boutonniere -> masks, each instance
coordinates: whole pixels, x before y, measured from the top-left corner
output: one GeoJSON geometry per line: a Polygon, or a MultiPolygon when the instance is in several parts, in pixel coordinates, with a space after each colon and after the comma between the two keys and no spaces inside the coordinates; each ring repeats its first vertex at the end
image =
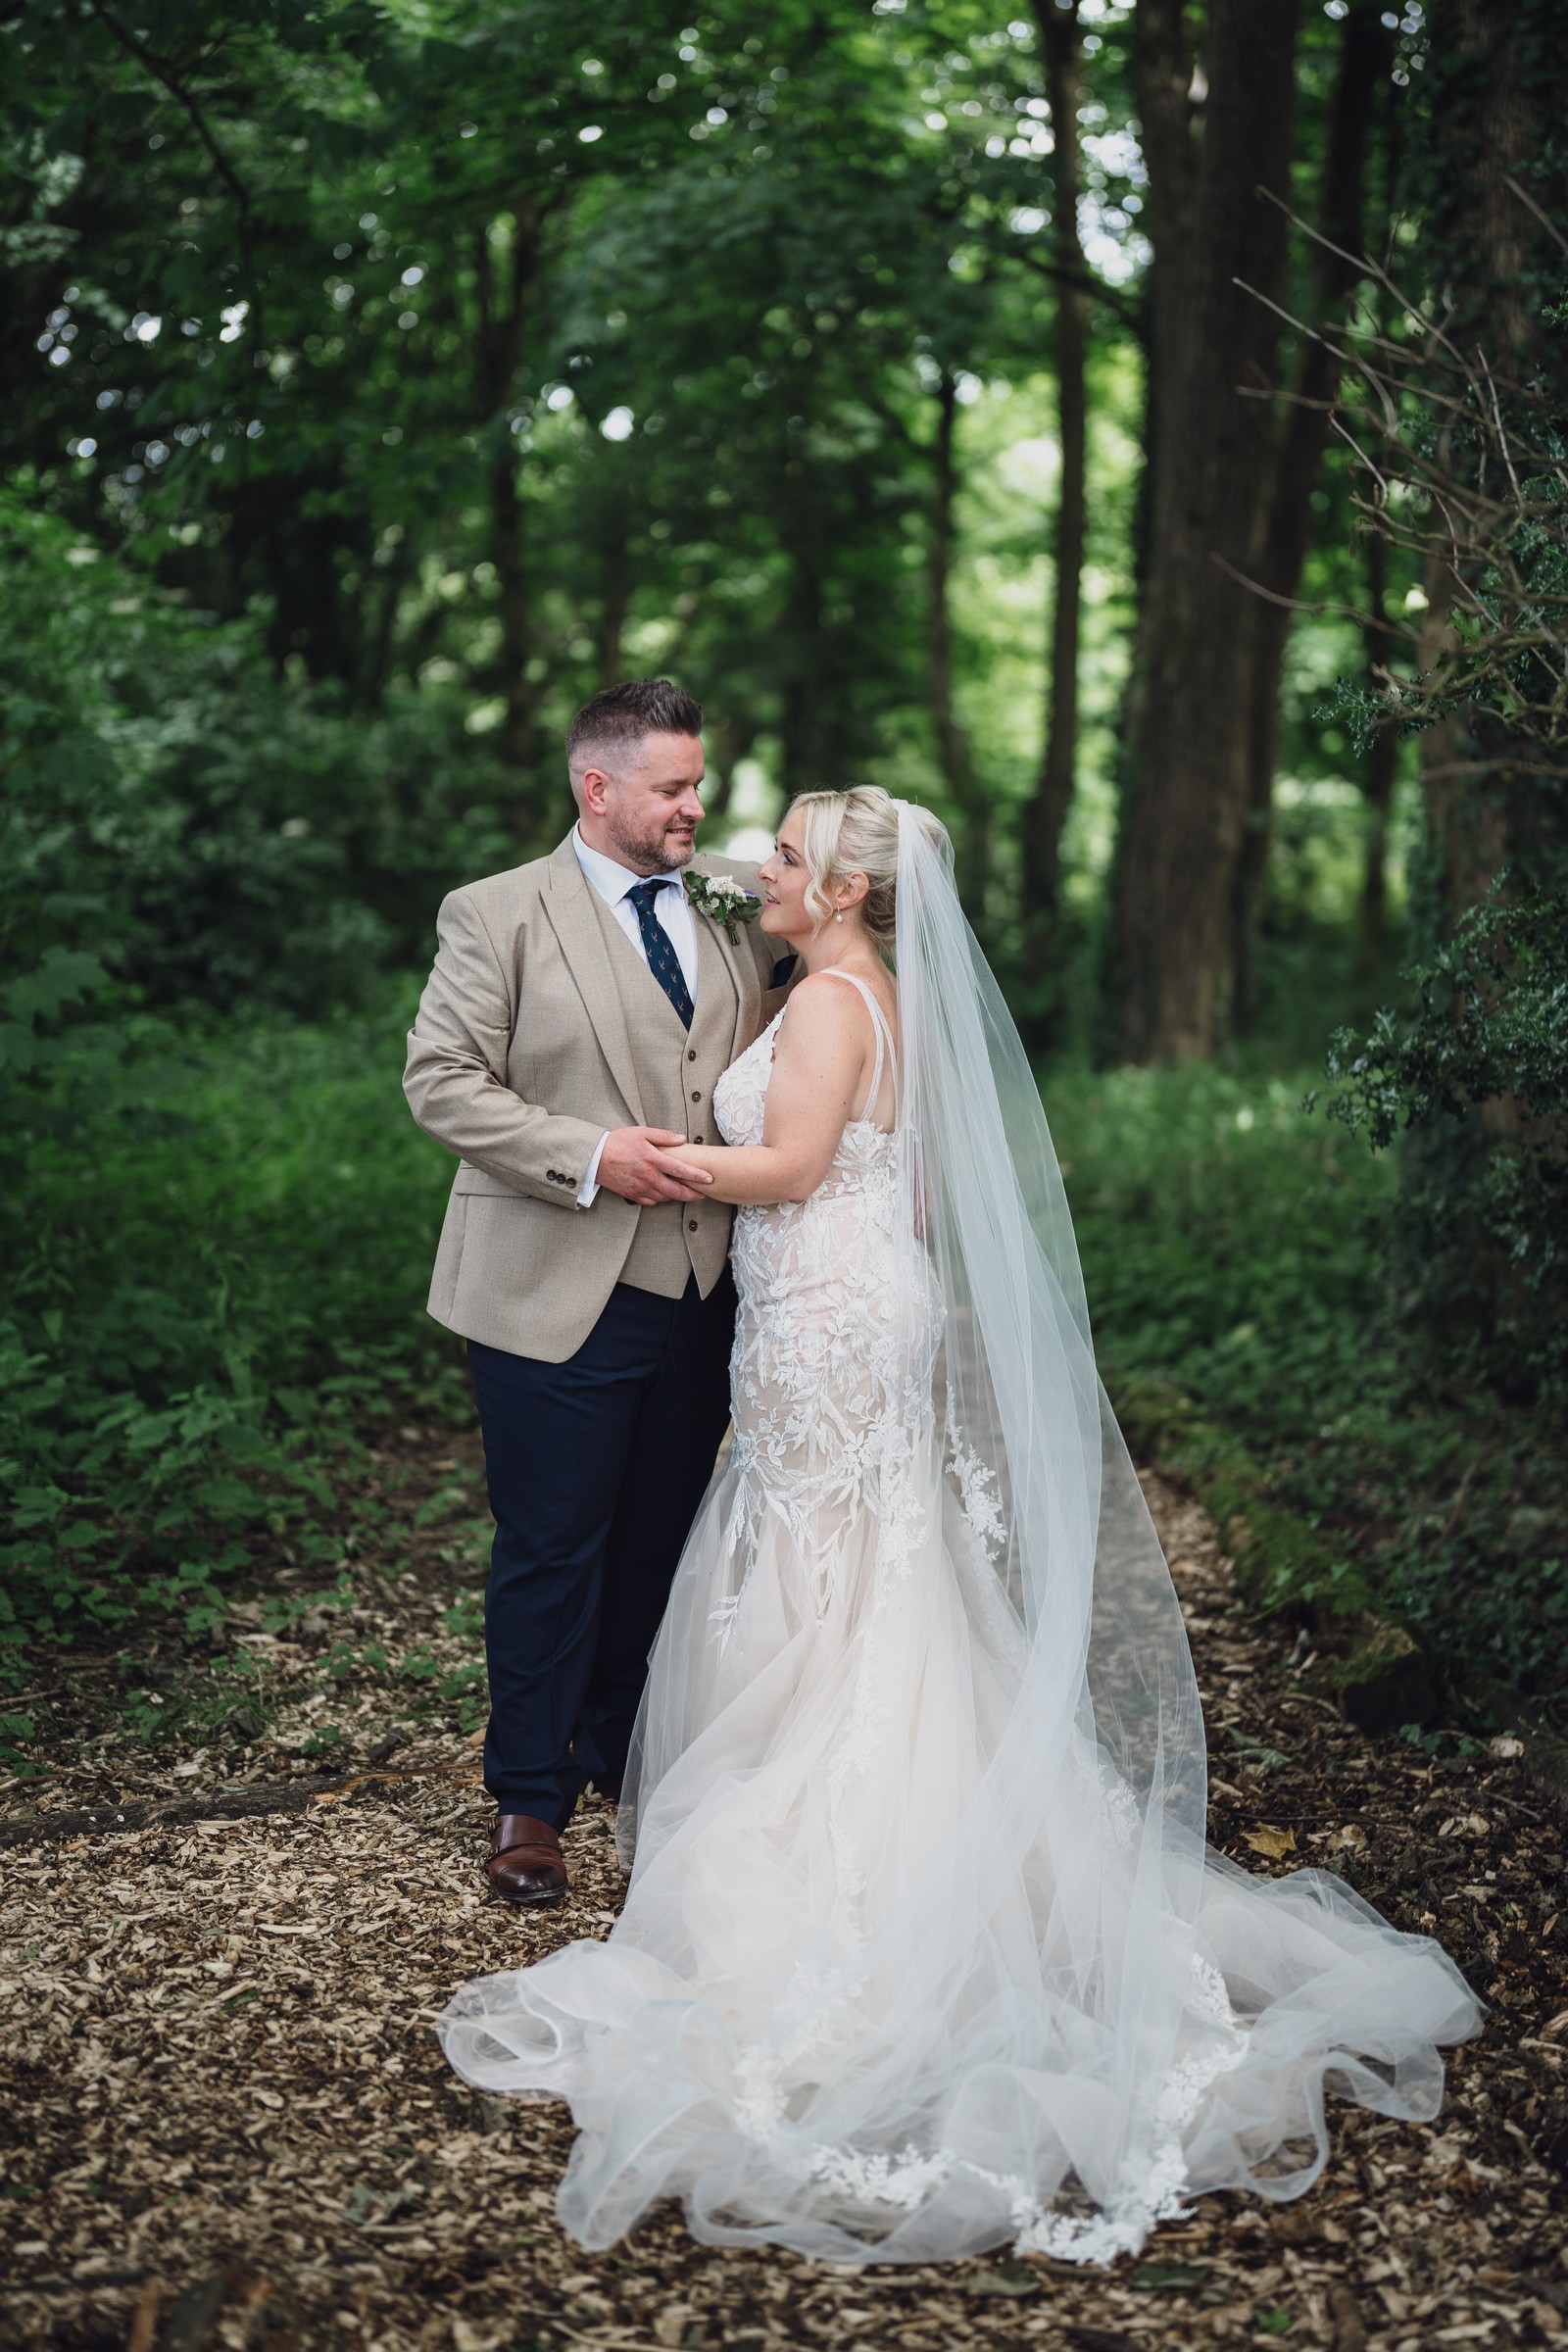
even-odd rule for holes
{"type": "Polygon", "coordinates": [[[724,927],[731,944],[738,944],[737,924],[754,922],[762,910],[762,899],[748,892],[733,877],[689,871],[682,877],[685,894],[690,906],[724,927]]]}

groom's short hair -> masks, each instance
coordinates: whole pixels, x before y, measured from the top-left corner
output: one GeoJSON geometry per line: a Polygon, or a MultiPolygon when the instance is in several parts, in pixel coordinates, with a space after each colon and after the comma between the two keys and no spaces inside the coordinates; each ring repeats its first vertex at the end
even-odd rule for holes
{"type": "Polygon", "coordinates": [[[633,746],[650,733],[700,736],[703,724],[703,708],[693,697],[665,678],[628,680],[598,692],[574,716],[565,738],[568,765],[574,777],[588,763],[585,753],[633,746]]]}

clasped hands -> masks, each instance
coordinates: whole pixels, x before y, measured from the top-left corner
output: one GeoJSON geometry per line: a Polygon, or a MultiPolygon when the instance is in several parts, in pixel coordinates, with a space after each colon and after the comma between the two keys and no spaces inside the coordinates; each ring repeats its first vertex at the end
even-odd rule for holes
{"type": "Polygon", "coordinates": [[[636,1125],[611,1131],[604,1141],[597,1172],[597,1184],[641,1206],[668,1200],[689,1201],[703,1197],[713,1181],[709,1171],[679,1157],[677,1148],[688,1145],[689,1139],[677,1132],[636,1125]]]}

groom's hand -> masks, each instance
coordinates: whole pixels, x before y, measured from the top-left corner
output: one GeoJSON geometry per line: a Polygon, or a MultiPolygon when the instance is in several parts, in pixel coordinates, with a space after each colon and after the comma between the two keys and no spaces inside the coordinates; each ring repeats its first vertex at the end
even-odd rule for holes
{"type": "Polygon", "coordinates": [[[597,1184],[641,1206],[668,1200],[691,1200],[701,1198],[711,1182],[710,1174],[673,1156],[675,1149],[686,1146],[688,1138],[675,1132],[648,1127],[630,1127],[610,1131],[603,1145],[597,1174],[597,1184]]]}

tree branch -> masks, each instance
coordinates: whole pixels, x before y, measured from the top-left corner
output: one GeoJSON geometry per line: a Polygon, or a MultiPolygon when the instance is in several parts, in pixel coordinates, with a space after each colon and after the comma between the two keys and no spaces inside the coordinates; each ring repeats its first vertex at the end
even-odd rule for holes
{"type": "Polygon", "coordinates": [[[122,26],[100,0],[87,0],[90,11],[128,54],[134,57],[185,112],[214,164],[235,198],[241,214],[242,233],[248,241],[251,195],[210,126],[197,102],[175,71],[157,56],[134,30],[122,26]]]}
{"type": "Polygon", "coordinates": [[[1074,271],[1024,247],[998,244],[989,247],[1000,259],[1019,262],[1042,276],[1080,291],[1101,302],[1118,316],[1137,340],[1144,341],[1147,335],[1144,307],[1139,299],[1122,296],[1090,270],[1074,271]]]}

